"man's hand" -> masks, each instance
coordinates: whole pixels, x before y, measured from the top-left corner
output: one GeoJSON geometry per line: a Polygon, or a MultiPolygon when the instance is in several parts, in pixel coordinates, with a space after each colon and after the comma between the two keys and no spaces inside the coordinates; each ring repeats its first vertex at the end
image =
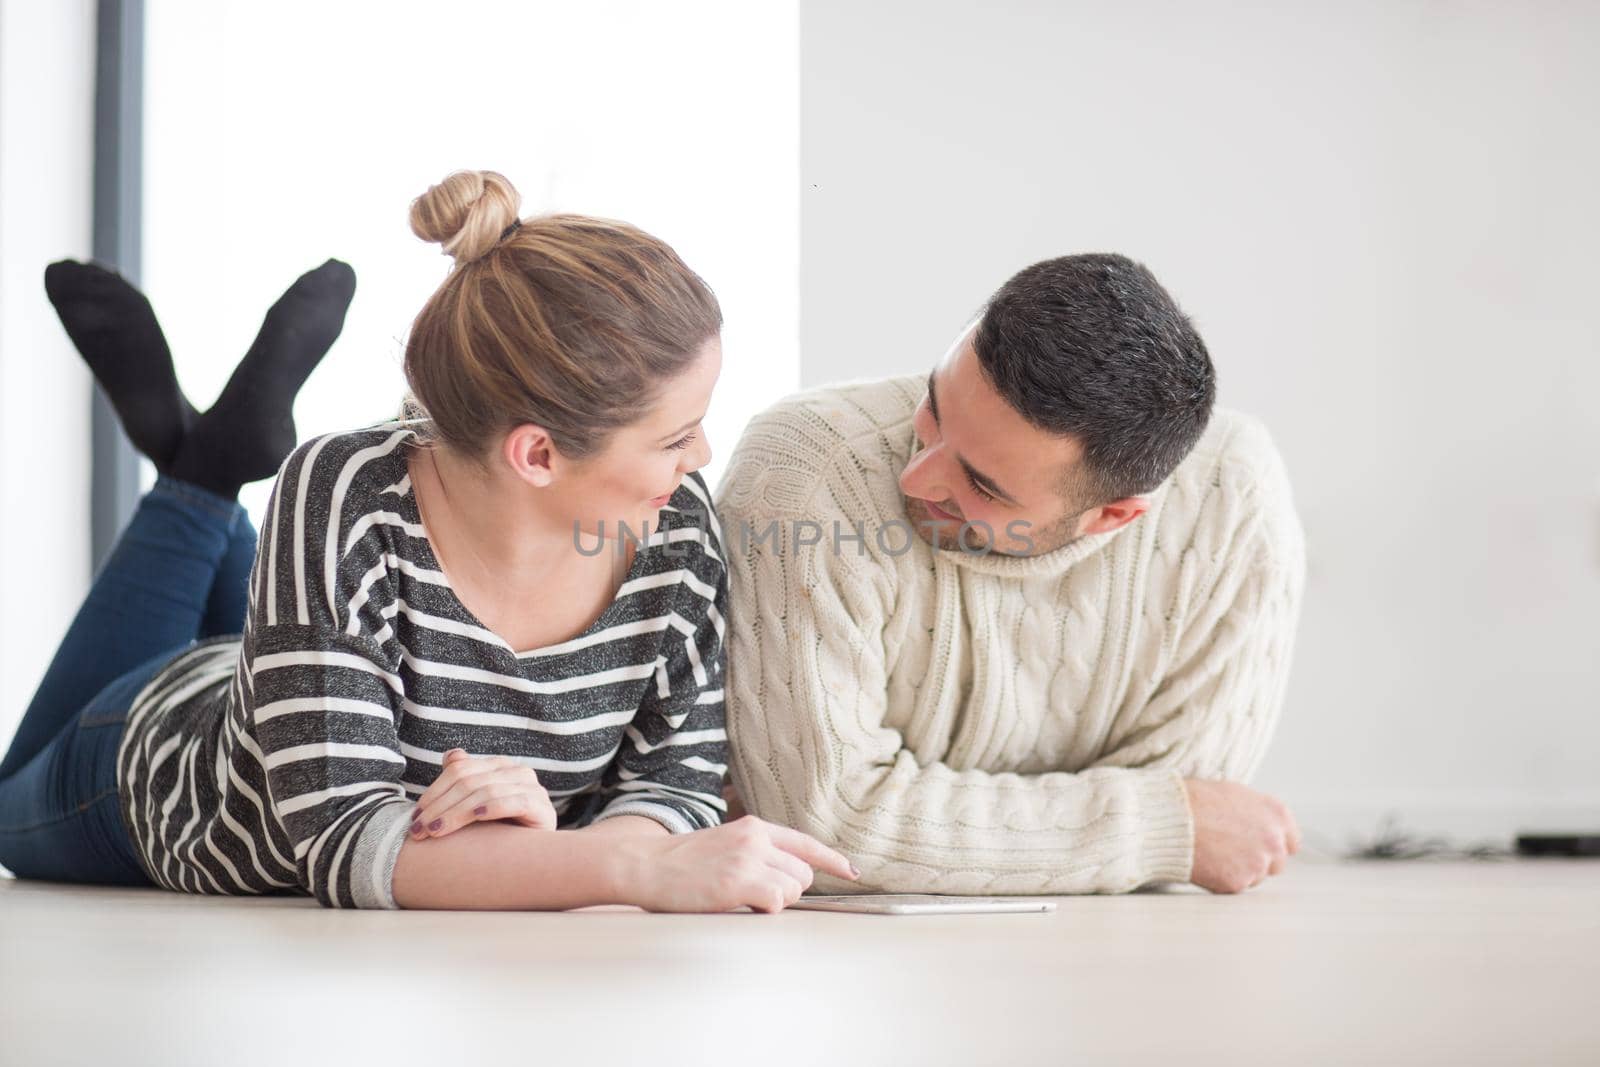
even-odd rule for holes
{"type": "Polygon", "coordinates": [[[1283,870],[1288,857],[1300,849],[1300,832],[1289,809],[1274,797],[1233,782],[1186,779],[1185,784],[1195,826],[1191,883],[1216,893],[1238,893],[1283,870]]]}

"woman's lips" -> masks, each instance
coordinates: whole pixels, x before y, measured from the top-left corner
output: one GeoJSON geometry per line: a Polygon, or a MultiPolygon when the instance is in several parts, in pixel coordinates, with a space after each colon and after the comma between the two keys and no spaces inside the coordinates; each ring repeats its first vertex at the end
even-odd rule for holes
{"type": "Polygon", "coordinates": [[[651,498],[648,502],[651,506],[659,509],[667,504],[670,500],[673,494],[674,491],[655,498],[651,498]]]}

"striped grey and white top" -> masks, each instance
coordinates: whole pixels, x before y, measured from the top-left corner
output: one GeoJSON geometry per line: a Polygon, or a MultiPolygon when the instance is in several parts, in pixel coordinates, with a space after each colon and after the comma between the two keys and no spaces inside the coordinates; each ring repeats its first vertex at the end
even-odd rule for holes
{"type": "Polygon", "coordinates": [[[696,474],[684,480],[637,553],[613,601],[588,631],[561,644],[518,653],[471,615],[449,587],[421,523],[405,462],[416,424],[390,422],[306,441],[284,462],[267,510],[252,574],[245,634],[200,642],[175,657],[134,700],[118,760],[118,782],[130,836],[151,879],[172,890],[231,895],[303,890],[330,907],[395,907],[391,877],[418,796],[437,777],[447,749],[514,758],[538,772],[565,830],[622,814],[646,815],[675,833],[716,826],[726,810],[720,791],[727,763],[722,684],[727,584],[720,534],[704,481],[696,474]]]}

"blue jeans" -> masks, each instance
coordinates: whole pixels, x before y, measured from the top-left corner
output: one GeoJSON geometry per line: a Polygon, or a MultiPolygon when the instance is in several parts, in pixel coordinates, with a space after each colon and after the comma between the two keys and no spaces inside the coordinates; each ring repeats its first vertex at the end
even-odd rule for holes
{"type": "Polygon", "coordinates": [[[0,863],[19,877],[118,885],[149,885],[124,823],[118,791],[116,757],[131,701],[160,669],[197,640],[240,632],[244,626],[257,534],[239,503],[164,476],[143,499],[96,578],[25,713],[0,768],[0,863]]]}

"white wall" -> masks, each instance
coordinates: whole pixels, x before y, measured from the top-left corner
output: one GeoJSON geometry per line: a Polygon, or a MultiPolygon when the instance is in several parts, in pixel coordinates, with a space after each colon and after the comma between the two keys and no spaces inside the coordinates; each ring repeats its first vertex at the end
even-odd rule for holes
{"type": "Polygon", "coordinates": [[[1197,321],[1219,367],[1222,402],[1263,415],[1287,457],[1310,540],[1310,585],[1285,719],[1257,784],[1281,794],[1329,838],[1396,810],[1416,829],[1501,834],[1519,824],[1600,825],[1600,350],[1594,292],[1600,233],[1600,7],[1573,3],[1055,4],[808,0],[802,7],[802,375],[805,383],[929,368],[971,311],[1011,272],[1035,260],[1074,251],[1117,250],[1147,262],[1197,321]]]}
{"type": "MultiPolygon", "coordinates": [[[[522,192],[524,214],[561,210],[623,218],[667,240],[719,295],[726,317],[724,371],[706,428],[716,458],[706,474],[713,483],[747,416],[798,385],[798,16],[795,1],[749,4],[728,0],[666,5],[641,0],[563,5],[481,0],[454,3],[296,0],[150,0],[148,23],[145,284],[174,348],[180,379],[201,409],[212,401],[255,334],[267,305],[300,273],[331,255],[348,260],[358,272],[358,290],[343,335],[301,395],[295,413],[302,438],[391,416],[404,389],[399,366],[410,321],[445,275],[450,260],[409,233],[409,201],[456,168],[497,169],[522,192]]],[[[271,483],[259,483],[242,495],[259,516],[271,483]]]]}
{"type": "MultiPolygon", "coordinates": [[[[1329,831],[1360,825],[1384,808],[1460,833],[1501,831],[1523,821],[1600,825],[1600,364],[1594,315],[1600,8],[1575,4],[1119,5],[817,2],[803,6],[797,73],[794,4],[490,6],[256,4],[151,0],[145,277],[196,403],[210,402],[274,294],[305,267],[336,253],[356,264],[362,284],[344,337],[302,396],[300,427],[308,434],[387,414],[399,389],[397,362],[407,323],[446,265],[405,230],[407,201],[453,166],[499,166],[520,184],[527,207],[620,215],[666,236],[717,289],[729,318],[727,367],[710,430],[724,457],[745,415],[799,383],[927,368],[984,295],[1020,265],[1069,250],[1117,249],[1147,261],[1197,319],[1220,367],[1223,401],[1264,415],[1288,457],[1311,542],[1311,582],[1288,711],[1260,779],[1329,831]],[[504,43],[500,55],[483,47],[485,25],[504,43]]],[[[43,264],[89,251],[94,5],[0,0],[0,550],[8,591],[0,619],[0,738],[7,738],[88,582],[88,378],[43,297],[43,264]]]]}
{"type": "Polygon", "coordinates": [[[94,46],[93,0],[38,3],[31,0],[0,0],[0,467],[0,696],[0,753],[6,749],[24,709],[88,586],[89,575],[89,483],[91,379],[48,304],[43,285],[43,267],[60,257],[88,258],[91,245],[94,46]]]}

